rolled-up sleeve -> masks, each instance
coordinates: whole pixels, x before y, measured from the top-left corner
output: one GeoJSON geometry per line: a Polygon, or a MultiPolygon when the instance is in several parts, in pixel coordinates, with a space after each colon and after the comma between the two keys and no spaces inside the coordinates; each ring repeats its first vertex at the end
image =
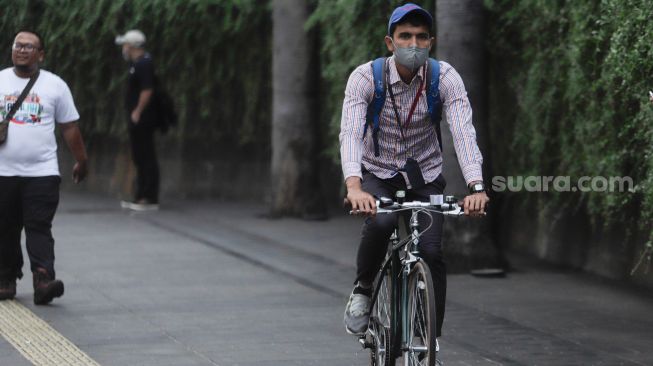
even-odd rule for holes
{"type": "Polygon", "coordinates": [[[455,69],[446,63],[443,63],[443,69],[440,81],[441,84],[440,89],[442,96],[444,113],[453,137],[454,147],[456,152],[463,176],[467,184],[476,181],[482,181],[482,166],[483,158],[477,143],[475,130],[472,121],[472,109],[462,79],[455,69]]]}
{"type": "Polygon", "coordinates": [[[345,179],[352,176],[362,177],[361,166],[362,161],[364,129],[368,105],[371,101],[374,93],[373,78],[370,63],[367,63],[354,70],[350,76],[346,87],[342,110],[341,125],[339,137],[341,162],[343,173],[345,179]]]}

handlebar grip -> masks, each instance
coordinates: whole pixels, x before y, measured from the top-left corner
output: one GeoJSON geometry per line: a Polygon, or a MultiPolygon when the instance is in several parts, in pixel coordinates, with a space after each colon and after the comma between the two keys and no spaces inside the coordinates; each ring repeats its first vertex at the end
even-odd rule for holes
{"type": "MultiPolygon", "coordinates": [[[[460,208],[463,213],[464,211],[464,200],[460,200],[462,201],[458,201],[457,204],[460,208]]],[[[484,209],[483,216],[485,216],[489,213],[488,212],[489,203],[486,203],[484,209]]]]}
{"type": "MultiPolygon", "coordinates": [[[[361,213],[362,211],[357,210],[353,210],[353,206],[351,202],[345,197],[343,200],[343,208],[348,211],[349,214],[352,215],[356,215],[361,213]]],[[[374,207],[378,208],[379,206],[379,200],[376,200],[376,206],[374,207]]]]}

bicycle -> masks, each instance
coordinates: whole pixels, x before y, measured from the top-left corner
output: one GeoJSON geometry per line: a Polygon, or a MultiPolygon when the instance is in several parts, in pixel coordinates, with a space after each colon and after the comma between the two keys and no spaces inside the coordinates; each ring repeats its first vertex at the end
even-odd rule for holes
{"type": "Polygon", "coordinates": [[[420,231],[417,214],[423,213],[432,218],[433,213],[449,216],[464,216],[464,210],[453,196],[432,195],[429,202],[413,201],[404,203],[405,191],[398,191],[396,195],[397,202],[385,197],[377,200],[377,214],[397,213],[411,211],[407,226],[411,234],[402,239],[397,225],[389,240],[388,253],[375,282],[371,303],[371,310],[368,328],[365,334],[359,337],[359,341],[364,349],[370,349],[371,366],[382,366],[395,365],[397,359],[403,355],[403,366],[436,366],[437,341],[436,336],[436,317],[434,284],[428,266],[419,255],[418,248],[420,236],[429,229],[431,225],[420,231]]]}

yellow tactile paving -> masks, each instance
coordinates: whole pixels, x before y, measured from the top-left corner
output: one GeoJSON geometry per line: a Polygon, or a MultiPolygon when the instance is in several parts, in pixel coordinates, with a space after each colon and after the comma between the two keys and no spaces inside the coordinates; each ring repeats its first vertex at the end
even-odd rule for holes
{"type": "Polygon", "coordinates": [[[15,300],[9,301],[0,301],[0,334],[26,358],[36,366],[100,366],[92,359],[36,315],[15,300]]]}

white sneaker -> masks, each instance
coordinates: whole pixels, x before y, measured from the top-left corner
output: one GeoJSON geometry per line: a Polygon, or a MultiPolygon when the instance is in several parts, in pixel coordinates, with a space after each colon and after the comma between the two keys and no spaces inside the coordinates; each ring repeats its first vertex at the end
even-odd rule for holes
{"type": "Polygon", "coordinates": [[[126,201],[121,201],[121,207],[124,209],[130,209],[134,211],[155,211],[159,209],[159,205],[154,203],[149,203],[145,201],[134,202],[126,201]]]}
{"type": "Polygon", "coordinates": [[[368,327],[370,312],[370,305],[371,301],[370,297],[359,293],[354,293],[352,290],[344,315],[344,322],[346,330],[349,334],[356,335],[361,335],[365,333],[368,327]]]}
{"type": "Polygon", "coordinates": [[[159,210],[159,206],[158,204],[150,203],[132,203],[129,208],[134,211],[155,211],[159,210]]]}

